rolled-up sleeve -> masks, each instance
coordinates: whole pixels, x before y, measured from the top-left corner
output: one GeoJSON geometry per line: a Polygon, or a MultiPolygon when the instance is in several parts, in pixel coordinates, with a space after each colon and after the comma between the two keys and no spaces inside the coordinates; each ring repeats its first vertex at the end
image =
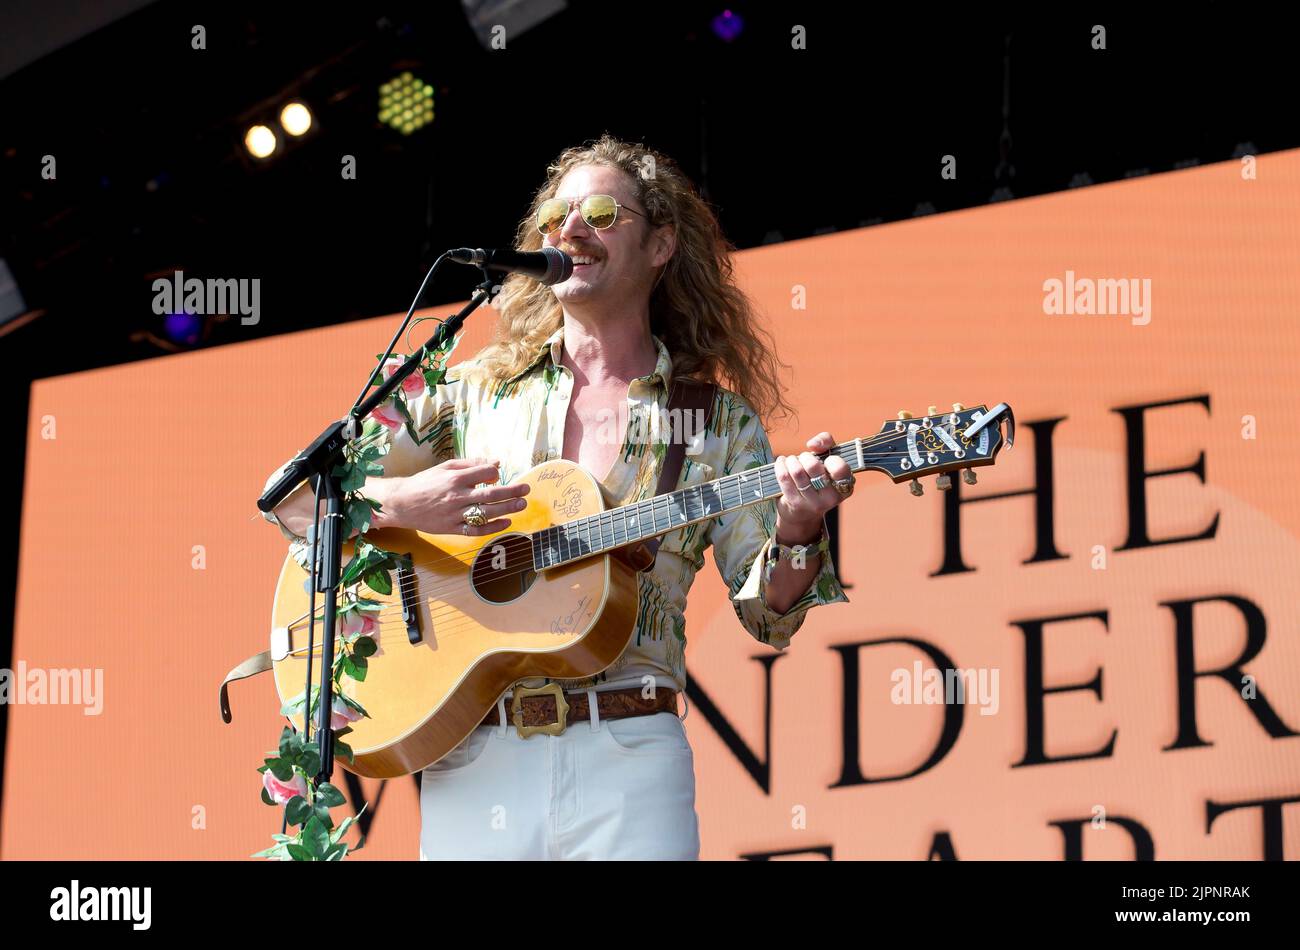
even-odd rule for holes
{"type": "MultiPolygon", "coordinates": [[[[768,608],[766,596],[768,584],[776,563],[769,558],[775,541],[776,503],[775,499],[749,506],[715,521],[711,533],[715,563],[729,590],[733,606],[742,625],[754,639],[783,651],[803,623],[809,609],[819,605],[849,601],[838,580],[829,550],[820,555],[820,566],[807,591],[782,615],[768,608]]],[[[729,414],[726,475],[770,464],[774,458],[768,438],[756,414],[741,402],[741,410],[729,414]]]]}

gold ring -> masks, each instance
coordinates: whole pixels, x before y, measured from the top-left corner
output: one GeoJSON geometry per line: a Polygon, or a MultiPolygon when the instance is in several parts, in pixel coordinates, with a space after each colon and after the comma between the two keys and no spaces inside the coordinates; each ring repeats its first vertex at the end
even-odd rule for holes
{"type": "Polygon", "coordinates": [[[848,478],[834,480],[833,485],[836,491],[842,496],[847,496],[852,490],[855,478],[851,474],[848,478]]]}
{"type": "Polygon", "coordinates": [[[476,504],[470,506],[465,509],[462,516],[463,520],[467,526],[479,527],[487,523],[487,519],[486,514],[482,506],[476,504]]]}

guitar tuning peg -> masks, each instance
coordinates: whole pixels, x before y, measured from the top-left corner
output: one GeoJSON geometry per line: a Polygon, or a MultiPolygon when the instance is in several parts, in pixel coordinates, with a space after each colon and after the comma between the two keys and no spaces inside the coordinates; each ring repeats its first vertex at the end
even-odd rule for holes
{"type": "Polygon", "coordinates": [[[959,413],[965,411],[965,406],[958,402],[952,404],[953,411],[959,413]]]}
{"type": "Polygon", "coordinates": [[[937,414],[937,405],[929,405],[927,411],[927,415],[932,416],[937,414]]]}
{"type": "Polygon", "coordinates": [[[912,413],[906,410],[899,410],[897,416],[898,420],[904,420],[912,418],[912,413]]]}
{"type": "Polygon", "coordinates": [[[937,477],[936,482],[936,488],[941,491],[946,491],[950,490],[952,486],[952,482],[950,474],[944,473],[937,477]]]}
{"type": "Polygon", "coordinates": [[[968,468],[963,470],[962,474],[963,480],[967,485],[973,485],[977,484],[977,480],[975,470],[968,468]]]}
{"type": "Polygon", "coordinates": [[[910,490],[913,496],[923,496],[923,486],[917,479],[913,479],[910,484],[910,490]]]}

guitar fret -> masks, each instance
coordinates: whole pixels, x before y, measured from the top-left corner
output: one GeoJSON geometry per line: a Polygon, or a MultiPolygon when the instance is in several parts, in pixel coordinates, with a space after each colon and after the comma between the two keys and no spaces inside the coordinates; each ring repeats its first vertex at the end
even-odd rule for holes
{"type": "MultiPolygon", "coordinates": [[[[564,562],[619,548],[647,537],[661,535],[688,524],[714,518],[733,510],[781,495],[780,483],[772,463],[601,512],[543,530],[533,535],[533,561],[538,568],[548,568],[564,562]]],[[[835,447],[828,453],[844,459],[853,468],[865,468],[866,454],[861,438],[835,447]]]]}

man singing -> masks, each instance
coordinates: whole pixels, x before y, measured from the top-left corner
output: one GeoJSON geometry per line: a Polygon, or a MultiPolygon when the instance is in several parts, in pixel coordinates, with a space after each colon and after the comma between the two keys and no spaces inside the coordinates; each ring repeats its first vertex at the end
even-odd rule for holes
{"type": "MultiPolygon", "coordinates": [[[[647,419],[663,416],[676,376],[718,384],[707,429],[689,448],[678,487],[774,462],[761,417],[789,410],[778,385],[779,362],[747,299],[734,284],[728,245],[712,212],[671,158],[606,135],[587,147],[566,149],[551,167],[516,235],[521,251],[556,246],[575,260],[572,277],[551,287],[518,274],[507,279],[496,302],[500,315],[499,341],[450,369],[446,382],[407,401],[423,442],[417,445],[404,428],[389,430],[383,477],[368,479],[364,491],[383,505],[372,526],[480,536],[505,530],[528,490],[517,477],[542,461],[562,458],[576,462],[598,479],[607,508],[654,496],[667,439],[684,437],[681,429],[659,430],[659,444],[644,437],[647,419]]],[[[813,605],[846,601],[827,551],[824,515],[853,492],[853,475],[839,457],[816,458],[835,444],[825,431],[806,442],[809,452],[774,459],[782,497],[666,534],[652,568],[639,574],[640,611],[628,647],[613,665],[593,678],[559,681],[573,707],[561,734],[520,737],[506,713],[511,693],[499,698],[496,713],[447,756],[421,773],[421,859],[698,859],[699,847],[693,756],[676,708],[684,687],[685,609],[688,592],[709,544],[742,626],[758,641],[783,651],[813,605]]],[[[312,513],[311,489],[298,489],[270,516],[301,552],[312,513]]],[[[519,683],[526,688],[551,682],[539,676],[519,683]]]]}

